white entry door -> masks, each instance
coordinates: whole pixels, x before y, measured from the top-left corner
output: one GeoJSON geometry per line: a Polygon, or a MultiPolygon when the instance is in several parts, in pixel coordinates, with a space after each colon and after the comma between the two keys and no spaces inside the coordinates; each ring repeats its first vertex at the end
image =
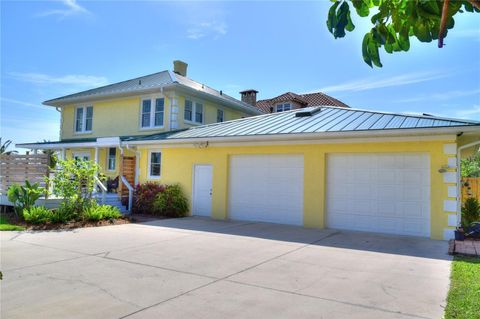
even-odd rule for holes
{"type": "Polygon", "coordinates": [[[327,161],[326,204],[327,216],[327,226],[333,228],[377,232],[428,237],[430,233],[430,160],[428,154],[420,153],[376,153],[372,154],[362,153],[360,154],[328,154],[327,161]]]}
{"type": "Polygon", "coordinates": [[[231,157],[230,162],[229,191],[229,215],[230,219],[257,221],[297,225],[303,225],[304,167],[304,160],[303,155],[277,154],[260,154],[256,155],[236,155],[231,157]]]}
{"type": "Polygon", "coordinates": [[[202,216],[211,216],[212,202],[212,165],[194,165],[193,188],[193,201],[192,214],[202,216]]]}

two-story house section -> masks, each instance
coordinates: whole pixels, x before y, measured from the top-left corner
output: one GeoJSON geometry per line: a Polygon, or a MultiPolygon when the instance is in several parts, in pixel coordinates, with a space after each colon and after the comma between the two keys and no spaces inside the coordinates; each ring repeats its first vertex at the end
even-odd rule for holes
{"type": "Polygon", "coordinates": [[[193,80],[187,77],[187,63],[176,60],[172,71],[168,70],[45,101],[44,105],[55,107],[61,114],[60,140],[55,142],[27,144],[20,147],[35,149],[50,149],[58,151],[61,157],[95,160],[100,166],[104,174],[112,178],[125,175],[131,184],[137,183],[140,173],[152,180],[160,176],[160,168],[161,155],[160,151],[151,151],[146,154],[150,169],[146,172],[140,172],[138,167],[140,151],[123,147],[121,142],[132,138],[185,129],[195,126],[232,120],[264,113],[256,107],[227,95],[204,84],[193,80]]]}

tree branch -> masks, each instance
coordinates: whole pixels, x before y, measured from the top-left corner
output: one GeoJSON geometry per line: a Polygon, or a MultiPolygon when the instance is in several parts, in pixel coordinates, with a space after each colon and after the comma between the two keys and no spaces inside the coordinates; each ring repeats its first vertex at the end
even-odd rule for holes
{"type": "Polygon", "coordinates": [[[443,41],[445,33],[446,25],[448,17],[448,8],[450,0],[444,0],[443,4],[442,13],[441,19],[439,32],[438,37],[438,47],[441,48],[443,47],[443,41]]]}
{"type": "Polygon", "coordinates": [[[476,8],[480,10],[480,2],[475,0],[468,0],[469,3],[476,8]]]}

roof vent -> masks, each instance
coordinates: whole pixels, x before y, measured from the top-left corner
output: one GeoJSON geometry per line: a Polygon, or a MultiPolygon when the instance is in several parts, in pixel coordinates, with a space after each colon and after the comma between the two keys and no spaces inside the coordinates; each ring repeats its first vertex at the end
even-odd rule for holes
{"type": "Polygon", "coordinates": [[[308,111],[304,111],[296,112],[295,115],[297,117],[305,117],[312,116],[317,113],[318,113],[322,110],[321,107],[319,107],[308,111]]]}
{"type": "Polygon", "coordinates": [[[432,114],[424,113],[421,115],[429,117],[433,117],[433,115],[432,114]]]}
{"type": "Polygon", "coordinates": [[[138,85],[142,85],[142,83],[141,78],[138,82],[138,85]]]}

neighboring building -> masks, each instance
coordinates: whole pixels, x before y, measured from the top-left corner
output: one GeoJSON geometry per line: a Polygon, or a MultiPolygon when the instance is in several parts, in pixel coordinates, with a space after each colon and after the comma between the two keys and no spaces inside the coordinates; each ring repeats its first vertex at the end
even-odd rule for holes
{"type": "Polygon", "coordinates": [[[265,113],[273,113],[308,107],[311,106],[331,106],[344,107],[348,108],[349,106],[339,100],[320,92],[302,94],[298,94],[290,92],[287,92],[276,97],[257,101],[257,95],[258,91],[251,89],[240,92],[242,101],[251,105],[254,105],[265,113]]]}
{"type": "MultiPolygon", "coordinates": [[[[164,100],[164,129],[154,128],[149,135],[142,134],[141,125],[143,119],[149,118],[151,123],[156,121],[158,114],[145,116],[144,105],[157,106],[158,95],[148,96],[150,103],[144,104],[141,96],[102,102],[67,102],[72,111],[63,113],[62,127],[69,139],[56,142],[23,144],[16,147],[60,150],[70,156],[93,158],[101,165],[110,168],[110,159],[124,163],[121,167],[115,166],[115,174],[123,175],[134,174],[136,182],[180,183],[189,198],[192,215],[209,216],[218,219],[246,220],[288,224],[317,228],[334,228],[426,237],[436,239],[450,239],[459,220],[460,202],[460,183],[457,171],[460,155],[466,148],[480,145],[480,122],[437,117],[379,112],[332,106],[310,107],[275,113],[243,118],[256,113],[243,103],[226,97],[214,90],[212,94],[201,91],[204,113],[211,109],[214,114],[203,113],[203,119],[211,115],[210,122],[216,122],[214,111],[222,107],[227,112],[235,113],[236,120],[204,125],[194,125],[184,119],[197,111],[185,112],[187,96],[194,95],[188,85],[172,86],[173,92],[164,89],[160,92],[164,100]],[[92,127],[92,134],[104,125],[110,128],[97,137],[82,137],[71,133],[77,127],[92,127]],[[168,114],[177,114],[175,121],[178,126],[174,129],[165,119],[170,105],[178,106],[168,114]],[[103,107],[109,109],[109,115],[97,116],[103,107]],[[130,136],[122,135],[120,125],[124,126],[130,136]],[[93,126],[88,114],[93,104],[93,126]],[[85,107],[81,118],[74,110],[85,107]],[[113,148],[121,153],[110,154],[113,148]]],[[[171,81],[172,74],[165,79],[171,81]]]]}

